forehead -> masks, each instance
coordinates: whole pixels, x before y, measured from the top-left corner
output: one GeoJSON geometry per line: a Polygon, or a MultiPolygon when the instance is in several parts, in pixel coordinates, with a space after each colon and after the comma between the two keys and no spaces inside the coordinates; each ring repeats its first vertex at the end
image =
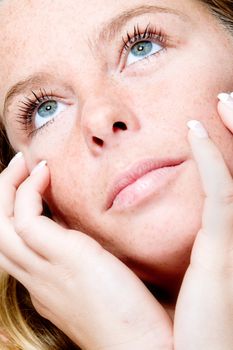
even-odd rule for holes
{"type": "Polygon", "coordinates": [[[184,14],[188,8],[187,3],[190,5],[194,0],[152,0],[146,2],[142,0],[97,0],[90,0],[86,1],[82,0],[47,0],[43,1],[31,0],[0,0],[0,22],[1,24],[0,39],[3,39],[2,43],[14,39],[14,49],[19,45],[21,49],[24,43],[24,48],[29,47],[30,40],[39,40],[37,47],[45,41],[50,36],[53,43],[55,38],[60,39],[62,35],[67,38],[76,36],[78,40],[78,34],[86,36],[90,33],[93,34],[102,25],[106,24],[112,19],[117,18],[121,22],[123,15],[125,20],[132,14],[136,14],[143,8],[142,12],[147,10],[151,12],[173,12],[184,14]]]}
{"type": "MultiPolygon", "coordinates": [[[[26,44],[27,40],[34,35],[34,39],[40,39],[44,42],[46,31],[51,35],[60,33],[61,32],[65,33],[66,37],[80,33],[84,33],[93,29],[98,29],[99,24],[105,24],[112,18],[116,17],[121,14],[128,18],[131,13],[137,12],[135,9],[144,7],[144,11],[150,8],[156,12],[164,11],[165,12],[173,11],[181,14],[186,12],[187,6],[187,2],[192,4],[192,0],[154,0],[145,2],[142,0],[127,0],[127,2],[123,0],[90,0],[86,1],[80,0],[71,0],[67,1],[63,0],[48,0],[44,1],[30,0],[0,0],[0,21],[2,29],[0,33],[4,39],[19,38],[26,44]]],[[[14,44],[17,45],[17,39],[14,44]]]]}
{"type": "MultiPolygon", "coordinates": [[[[94,66],[98,55],[98,46],[91,51],[91,43],[95,42],[99,43],[96,37],[106,37],[117,32],[117,26],[125,22],[132,17],[144,12],[153,12],[158,16],[173,13],[177,14],[184,20],[190,20],[190,16],[197,20],[199,13],[192,10],[193,5],[197,4],[197,0],[148,0],[145,5],[145,0],[87,0],[19,0],[0,0],[0,21],[1,25],[0,38],[0,52],[2,56],[0,74],[0,97],[5,96],[6,88],[12,85],[37,71],[45,71],[57,76],[67,74],[67,62],[71,66],[76,68],[78,72],[88,65],[88,60],[92,59],[90,67],[94,66]],[[114,22],[109,31],[105,29],[114,22]]],[[[120,34],[118,38],[122,45],[122,38],[120,34]]],[[[2,109],[2,100],[0,100],[0,112],[2,109]]],[[[137,19],[134,24],[137,25],[137,19]]]]}
{"type": "MultiPolygon", "coordinates": [[[[1,60],[1,65],[7,63],[7,66],[3,67],[6,74],[9,79],[15,66],[23,68],[31,59],[31,65],[35,66],[43,61],[49,65],[49,55],[54,57],[58,60],[65,56],[66,51],[72,50],[77,53],[80,49],[85,56],[84,48],[89,49],[88,45],[99,33],[99,29],[110,22],[112,18],[119,17],[118,23],[122,19],[121,15],[126,18],[137,8],[144,7],[156,9],[168,9],[181,13],[185,13],[185,5],[187,8],[187,0],[162,0],[147,1],[145,6],[145,0],[87,0],[43,0],[0,0],[0,21],[1,25],[0,38],[0,51],[5,60],[1,60]]],[[[113,32],[115,27],[111,27],[113,32]]]]}

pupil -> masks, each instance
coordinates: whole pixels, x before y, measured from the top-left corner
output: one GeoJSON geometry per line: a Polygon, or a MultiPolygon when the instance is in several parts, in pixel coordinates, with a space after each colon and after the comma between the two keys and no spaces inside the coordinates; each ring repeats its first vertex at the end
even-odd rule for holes
{"type": "Polygon", "coordinates": [[[151,53],[153,47],[152,42],[148,41],[143,41],[145,42],[140,42],[134,45],[131,50],[132,54],[137,57],[142,57],[147,55],[151,53]]]}
{"type": "Polygon", "coordinates": [[[41,105],[39,109],[38,108],[38,113],[40,117],[45,118],[51,117],[56,111],[57,109],[57,102],[55,101],[48,101],[41,105]]]}

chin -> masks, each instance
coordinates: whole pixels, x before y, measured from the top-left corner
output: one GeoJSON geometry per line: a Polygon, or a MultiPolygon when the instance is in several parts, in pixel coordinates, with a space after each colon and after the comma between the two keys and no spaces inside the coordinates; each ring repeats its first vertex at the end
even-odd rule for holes
{"type": "Polygon", "coordinates": [[[145,251],[139,251],[134,256],[122,258],[123,262],[148,286],[155,288],[156,292],[160,291],[164,295],[176,298],[178,294],[185,273],[189,265],[192,248],[195,237],[190,236],[185,242],[182,242],[182,248],[177,249],[177,247],[165,247],[158,252],[158,249],[154,249],[154,254],[152,254],[152,250],[150,248],[150,256],[145,251]]]}
{"type": "Polygon", "coordinates": [[[183,277],[189,265],[192,248],[197,234],[201,226],[201,222],[203,206],[203,196],[201,192],[196,191],[196,195],[191,196],[189,191],[186,196],[182,190],[182,196],[174,196],[172,201],[171,197],[157,203],[146,207],[144,211],[140,210],[134,213],[123,220],[118,221],[114,231],[108,231],[113,240],[105,241],[106,249],[110,251],[117,256],[144,281],[161,286],[168,286],[172,284],[179,284],[183,277]],[[119,236],[119,227],[122,228],[119,236]]]}

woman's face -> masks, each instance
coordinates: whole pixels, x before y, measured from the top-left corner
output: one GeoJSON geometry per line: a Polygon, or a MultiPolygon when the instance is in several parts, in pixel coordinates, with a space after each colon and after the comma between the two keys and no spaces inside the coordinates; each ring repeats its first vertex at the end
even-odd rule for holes
{"type": "Polygon", "coordinates": [[[62,218],[70,227],[88,233],[125,262],[143,278],[157,283],[164,284],[183,272],[187,265],[191,247],[199,227],[202,209],[203,195],[198,173],[187,139],[187,121],[191,119],[201,120],[223,153],[232,173],[233,138],[221,123],[217,113],[217,93],[233,89],[233,39],[197,0],[153,0],[145,2],[141,0],[77,0],[38,1],[34,0],[5,0],[0,3],[0,47],[1,59],[0,82],[0,109],[13,148],[23,151],[30,170],[39,160],[46,159],[51,173],[51,185],[46,194],[46,199],[55,215],[62,218]]]}

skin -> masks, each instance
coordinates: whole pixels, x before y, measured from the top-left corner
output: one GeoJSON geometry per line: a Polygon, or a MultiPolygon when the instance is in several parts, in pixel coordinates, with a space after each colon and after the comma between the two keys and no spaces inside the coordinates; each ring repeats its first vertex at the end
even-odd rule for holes
{"type": "Polygon", "coordinates": [[[70,1],[68,8],[65,0],[58,1],[55,9],[52,1],[12,1],[2,2],[0,9],[0,20],[3,29],[0,33],[0,52],[5,52],[0,75],[0,108],[10,141],[14,148],[23,152],[29,171],[42,159],[47,160],[51,176],[51,184],[44,196],[50,206],[52,213],[69,227],[87,233],[100,242],[102,246],[125,262],[139,277],[166,291],[173,282],[175,295],[188,264],[192,245],[200,227],[204,195],[198,172],[187,137],[186,122],[191,119],[201,120],[212,138],[221,151],[228,167],[233,173],[232,155],[233,137],[219,119],[216,107],[217,95],[220,91],[232,91],[233,64],[231,59],[233,52],[233,39],[197,1],[152,1],[147,4],[172,8],[181,13],[181,17],[163,13],[152,13],[138,16],[130,20],[116,35],[116,39],[109,42],[97,41],[97,48],[92,47],[103,24],[121,12],[143,4],[139,1],[113,1],[110,6],[106,6],[106,1],[70,1]],[[183,170],[177,179],[150,200],[121,212],[105,209],[106,192],[116,175],[127,169],[137,161],[149,158],[164,158],[170,156],[185,159],[183,170]],[[51,92],[67,107],[56,120],[32,137],[22,129],[16,119],[21,101],[41,89],[51,92]],[[154,24],[169,36],[167,49],[150,58],[126,67],[126,57],[122,57],[119,71],[119,51],[122,47],[122,37],[139,25],[144,30],[149,22],[154,24]],[[47,76],[42,82],[26,87],[25,91],[16,95],[5,111],[3,103],[8,90],[15,84],[38,71],[43,71],[47,76]],[[128,130],[111,131],[115,121],[124,122],[128,130]],[[103,148],[92,141],[93,136],[100,138],[104,143],[103,148]]]}
{"type": "MultiPolygon", "coordinates": [[[[3,29],[0,34],[0,52],[4,52],[3,68],[1,72],[0,109],[11,142],[15,149],[23,152],[24,156],[14,160],[0,176],[0,221],[0,266],[16,278],[28,289],[37,311],[56,325],[84,349],[126,350],[131,349],[182,350],[229,350],[232,346],[232,260],[232,136],[222,123],[217,112],[217,93],[231,90],[233,40],[211,16],[195,1],[157,1],[152,4],[167,6],[180,11],[186,20],[162,13],[144,16],[131,20],[110,44],[98,43],[98,52],[89,41],[96,37],[100,26],[118,12],[136,5],[140,2],[114,2],[106,8],[104,1],[86,3],[70,1],[68,9],[65,1],[54,2],[16,1],[1,2],[0,19],[3,29]],[[158,156],[163,158],[171,154],[185,159],[181,174],[153,198],[134,207],[119,211],[105,209],[106,193],[113,178],[138,160],[158,156]],[[116,62],[122,36],[135,25],[148,26],[148,17],[170,37],[166,51],[128,67],[121,66],[121,72],[116,62]],[[51,90],[66,107],[56,120],[31,138],[16,121],[20,101],[40,89],[51,90]],[[187,269],[180,291],[173,324],[165,311],[135,274],[107,250],[120,258],[142,278],[163,289],[172,281],[177,283],[187,269]],[[37,70],[44,71],[53,75],[16,95],[5,111],[3,107],[4,97],[11,86],[37,70]],[[200,119],[207,129],[211,138],[197,136],[193,129],[187,138],[187,121],[191,119],[200,119]],[[42,215],[42,199],[47,199],[56,221],[65,221],[60,225],[42,215]],[[42,159],[47,159],[48,166],[40,167],[29,176],[30,170],[42,159]],[[112,126],[117,120],[126,124],[127,130],[118,129],[113,132],[112,126]],[[93,135],[103,141],[102,147],[92,140],[93,135]],[[189,267],[188,262],[194,238],[195,242],[189,267]],[[99,241],[102,245],[80,231],[85,232],[99,241]]],[[[219,104],[219,113],[231,131],[232,109],[219,104]]]]}
{"type": "MultiPolygon", "coordinates": [[[[187,349],[194,350],[228,350],[232,348],[233,341],[232,334],[233,285],[232,264],[232,208],[233,180],[221,154],[200,122],[194,121],[187,123],[191,130],[188,137],[201,177],[205,197],[201,228],[198,233],[192,251],[191,259],[181,287],[176,307],[175,319],[173,324],[165,311],[140,280],[125,265],[104,249],[94,240],[83,233],[65,228],[43,215],[42,197],[49,184],[49,170],[44,161],[38,164],[29,175],[22,153],[17,155],[0,175],[0,190],[2,194],[0,204],[0,266],[19,281],[28,289],[33,303],[37,311],[56,325],[84,350],[93,349],[120,350],[134,349],[179,350],[187,349]]],[[[220,116],[232,132],[233,93],[230,104],[219,104],[220,116]]]]}

